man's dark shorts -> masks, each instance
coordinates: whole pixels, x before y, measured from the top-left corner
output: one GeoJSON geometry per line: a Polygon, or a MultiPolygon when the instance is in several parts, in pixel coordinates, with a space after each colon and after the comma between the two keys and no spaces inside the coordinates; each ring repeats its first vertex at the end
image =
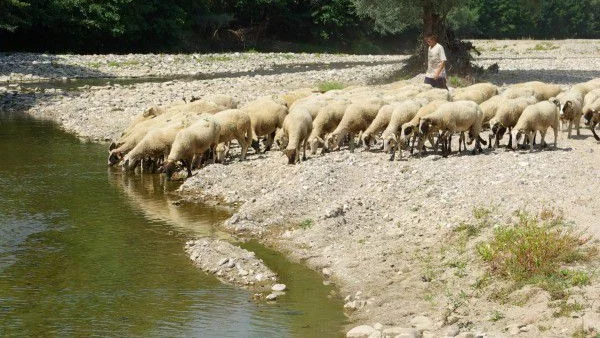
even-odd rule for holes
{"type": "Polygon", "coordinates": [[[430,84],[432,87],[437,88],[447,89],[446,83],[446,79],[441,77],[437,78],[439,79],[428,78],[430,77],[425,77],[425,84],[430,84]]]}

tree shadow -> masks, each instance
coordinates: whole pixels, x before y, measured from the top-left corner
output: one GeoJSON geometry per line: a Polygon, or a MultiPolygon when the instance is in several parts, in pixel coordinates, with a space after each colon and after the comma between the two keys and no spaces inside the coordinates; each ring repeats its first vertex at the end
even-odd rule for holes
{"type": "Polygon", "coordinates": [[[538,69],[524,70],[502,70],[501,68],[497,74],[489,75],[487,76],[487,80],[497,85],[508,84],[512,84],[530,81],[541,81],[553,83],[571,83],[584,82],[594,78],[600,77],[600,69],[591,71],[592,70],[566,70],[550,69],[542,70],[538,69]]]}
{"type": "Polygon", "coordinates": [[[93,63],[88,67],[77,65],[68,64],[64,58],[58,55],[39,54],[31,53],[0,53],[0,78],[4,82],[8,81],[8,77],[12,74],[14,75],[12,81],[34,81],[39,77],[46,79],[52,79],[73,78],[77,77],[82,78],[112,77],[112,75],[105,73],[93,68],[93,63]]]}

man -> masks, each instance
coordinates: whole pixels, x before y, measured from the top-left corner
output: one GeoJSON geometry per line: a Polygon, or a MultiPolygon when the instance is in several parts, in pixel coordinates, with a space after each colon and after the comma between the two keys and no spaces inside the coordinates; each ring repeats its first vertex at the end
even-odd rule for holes
{"type": "Polygon", "coordinates": [[[425,83],[431,85],[435,88],[447,89],[446,82],[446,73],[445,66],[447,60],[443,46],[439,44],[436,36],[432,34],[427,34],[424,39],[428,46],[428,66],[425,79],[425,83]]]}

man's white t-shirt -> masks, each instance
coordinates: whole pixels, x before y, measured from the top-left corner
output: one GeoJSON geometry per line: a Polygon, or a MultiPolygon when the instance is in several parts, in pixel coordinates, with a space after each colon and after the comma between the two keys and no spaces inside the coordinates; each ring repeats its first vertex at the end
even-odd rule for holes
{"type": "MultiPolygon", "coordinates": [[[[436,72],[439,68],[442,61],[447,61],[445,54],[444,48],[438,43],[432,47],[428,47],[428,68],[426,73],[426,77],[434,78],[436,72]]],[[[442,78],[446,78],[446,72],[445,68],[440,72],[439,77],[442,78]]]]}

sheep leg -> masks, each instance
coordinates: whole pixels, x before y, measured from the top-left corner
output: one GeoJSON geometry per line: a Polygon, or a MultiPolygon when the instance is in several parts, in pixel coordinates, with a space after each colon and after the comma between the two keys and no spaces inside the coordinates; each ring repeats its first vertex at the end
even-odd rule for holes
{"type": "Polygon", "coordinates": [[[580,130],[580,125],[581,117],[577,118],[579,119],[576,118],[575,120],[575,124],[577,135],[578,136],[580,136],[581,135],[580,130]]]}
{"type": "Polygon", "coordinates": [[[553,127],[554,139],[554,148],[557,149],[557,141],[558,131],[556,127],[553,127]]]}
{"type": "Polygon", "coordinates": [[[530,139],[530,149],[531,153],[533,151],[534,143],[532,142],[534,135],[532,134],[536,132],[535,131],[533,132],[530,131],[527,133],[528,137],[529,141],[530,139]]]}
{"type": "Polygon", "coordinates": [[[187,170],[187,176],[188,178],[192,176],[192,163],[193,161],[186,160],[182,160],[183,165],[184,165],[187,170]]]}
{"type": "MultiPolygon", "coordinates": [[[[415,133],[412,138],[411,148],[410,150],[410,154],[412,155],[414,151],[415,145],[417,138],[417,134],[415,133]]],[[[410,138],[409,141],[410,143],[410,138]]]]}
{"type": "Polygon", "coordinates": [[[572,127],[573,121],[571,120],[569,120],[568,127],[568,138],[571,138],[572,132],[572,127]]]}
{"type": "Polygon", "coordinates": [[[306,153],[307,143],[307,139],[305,139],[303,143],[303,154],[302,161],[306,161],[307,159],[306,153]]]}
{"type": "Polygon", "coordinates": [[[540,150],[546,147],[547,145],[545,141],[545,137],[547,130],[543,130],[545,131],[540,131],[541,136],[540,149],[540,150]]]}
{"type": "Polygon", "coordinates": [[[591,125],[590,123],[591,130],[595,139],[597,140],[595,141],[600,141],[600,136],[598,136],[595,130],[595,128],[597,124],[596,122],[591,122],[591,125]]]}
{"type": "Polygon", "coordinates": [[[492,143],[493,138],[494,140],[494,134],[492,133],[491,132],[488,136],[488,149],[492,149],[493,148],[492,143]]]}
{"type": "Polygon", "coordinates": [[[353,134],[349,134],[350,138],[349,136],[349,149],[351,153],[353,153],[355,148],[354,136],[353,134]]]}
{"type": "Polygon", "coordinates": [[[271,150],[271,147],[273,143],[275,136],[276,132],[275,131],[273,132],[267,136],[266,148],[265,149],[264,153],[271,150]]]}

